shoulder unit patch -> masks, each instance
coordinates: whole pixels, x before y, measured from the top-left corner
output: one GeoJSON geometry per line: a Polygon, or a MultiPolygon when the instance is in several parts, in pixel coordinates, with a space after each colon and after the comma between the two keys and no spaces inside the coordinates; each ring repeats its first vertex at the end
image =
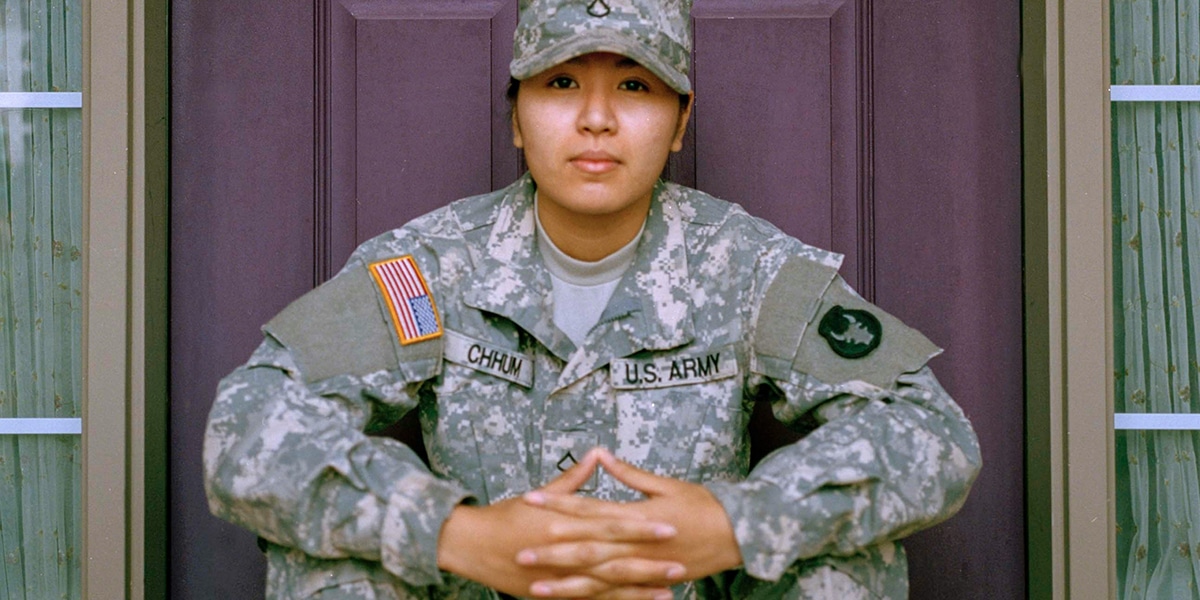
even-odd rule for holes
{"type": "Polygon", "coordinates": [[[881,344],[882,330],[880,321],[873,315],[865,310],[847,309],[840,305],[834,305],[819,322],[818,333],[827,341],[834,352],[843,357],[851,359],[864,358],[881,344]]]}
{"type": "Polygon", "coordinates": [[[442,336],[443,330],[437,308],[429,288],[414,258],[410,255],[370,264],[370,271],[387,305],[401,344],[405,345],[442,336]]]}

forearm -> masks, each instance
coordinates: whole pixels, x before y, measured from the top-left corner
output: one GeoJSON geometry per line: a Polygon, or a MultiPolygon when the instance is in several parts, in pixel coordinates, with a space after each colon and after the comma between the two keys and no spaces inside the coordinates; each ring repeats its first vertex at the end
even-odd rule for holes
{"type": "Polygon", "coordinates": [[[793,445],[781,449],[764,460],[744,483],[715,483],[708,486],[729,513],[748,573],[762,579],[775,579],[794,561],[824,554],[851,554],[862,548],[904,536],[949,517],[961,505],[980,465],[978,447],[968,422],[930,374],[925,371],[904,377],[900,386],[882,399],[859,401],[836,416],[793,445]]]}

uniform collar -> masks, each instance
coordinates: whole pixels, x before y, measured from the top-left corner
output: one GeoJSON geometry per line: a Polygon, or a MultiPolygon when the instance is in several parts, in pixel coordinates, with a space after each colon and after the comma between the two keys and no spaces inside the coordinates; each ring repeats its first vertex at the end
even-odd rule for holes
{"type": "Polygon", "coordinates": [[[507,188],[500,201],[500,206],[486,238],[479,247],[472,247],[472,255],[477,265],[465,289],[463,301],[469,306],[507,318],[536,338],[554,354],[565,360],[574,352],[574,346],[567,336],[554,325],[551,303],[552,287],[549,275],[537,251],[533,197],[534,189],[531,177],[527,174],[507,188]]]}
{"type": "Polygon", "coordinates": [[[537,249],[533,203],[534,185],[528,173],[507,189],[484,246],[474,253],[478,264],[464,294],[464,302],[469,306],[506,317],[535,337],[554,354],[569,363],[563,373],[563,381],[573,381],[604,365],[612,358],[630,355],[641,350],[663,350],[683,345],[693,340],[693,329],[690,308],[691,289],[686,252],[685,222],[673,187],[658,183],[633,265],[627,270],[601,316],[600,323],[586,339],[584,352],[575,352],[574,344],[552,323],[551,280],[537,249]]]}

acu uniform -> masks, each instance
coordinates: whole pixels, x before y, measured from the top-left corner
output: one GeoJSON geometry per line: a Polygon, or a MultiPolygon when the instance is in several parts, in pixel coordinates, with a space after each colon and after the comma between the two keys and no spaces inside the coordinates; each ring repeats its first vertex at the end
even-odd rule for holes
{"type": "MultiPolygon", "coordinates": [[[[504,190],[456,202],[364,244],[335,278],[297,301],[266,326],[266,339],[247,363],[223,380],[209,420],[204,453],[207,492],[213,512],[268,539],[269,598],[498,598],[497,592],[437,570],[436,545],[442,523],[458,502],[491,503],[538,488],[595,445],[640,468],[707,486],[726,509],[744,560],[743,570],[676,586],[676,598],[900,598],[907,597],[906,563],[896,539],[948,517],[961,505],[980,465],[977,441],[966,419],[924,364],[938,350],[923,337],[860,298],[835,274],[841,257],[803,244],[734,205],[674,184],[659,183],[634,259],[598,321],[578,348],[553,324],[550,276],[537,249],[532,180],[527,175],[504,190]],[[747,423],[754,401],[770,401],[776,418],[807,435],[772,454],[749,473],[747,423]],[[417,409],[431,466],[399,442],[369,434],[417,409]]],[[[601,472],[582,492],[603,499],[632,502],[638,495],[601,472]]]]}

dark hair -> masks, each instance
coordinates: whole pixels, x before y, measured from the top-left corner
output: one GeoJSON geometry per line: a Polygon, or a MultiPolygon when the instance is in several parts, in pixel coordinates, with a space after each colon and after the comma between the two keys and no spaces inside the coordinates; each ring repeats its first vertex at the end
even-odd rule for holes
{"type": "MultiPolygon", "coordinates": [[[[520,81],[510,77],[506,92],[506,97],[510,105],[510,109],[515,106],[517,98],[519,94],[520,81]]],[[[679,94],[679,104],[681,112],[688,108],[691,98],[690,94],[679,94]]]]}

